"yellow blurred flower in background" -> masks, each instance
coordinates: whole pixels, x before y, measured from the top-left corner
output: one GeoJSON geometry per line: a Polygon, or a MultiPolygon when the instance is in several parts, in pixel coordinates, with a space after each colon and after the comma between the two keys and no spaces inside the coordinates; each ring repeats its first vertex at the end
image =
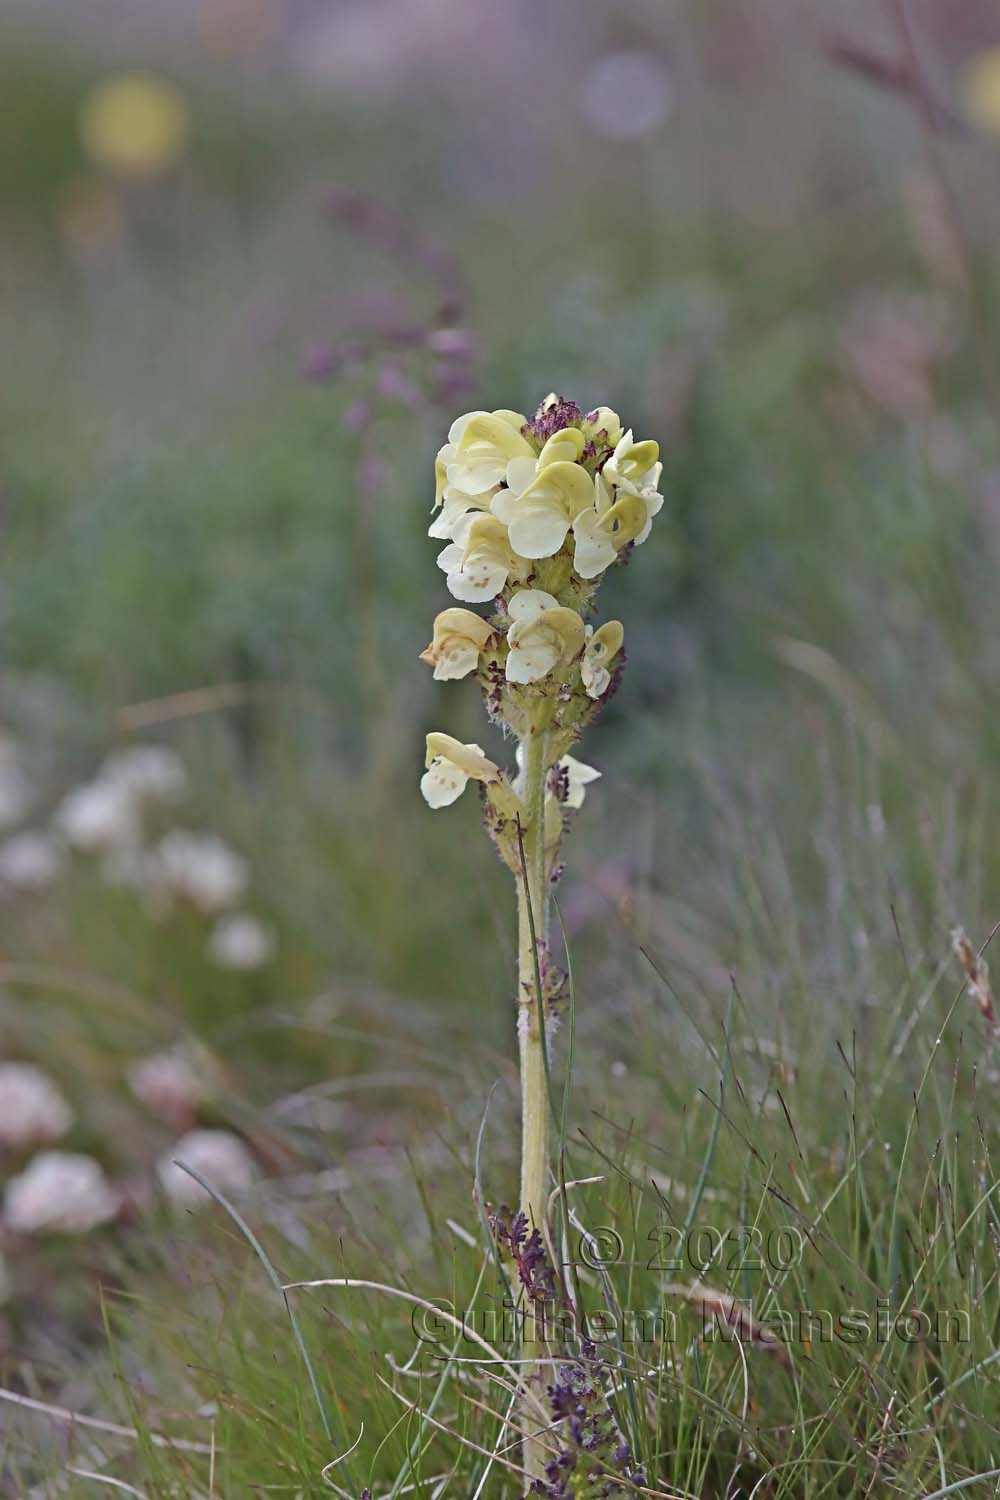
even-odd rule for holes
{"type": "Polygon", "coordinates": [[[175,163],[183,153],[190,131],[190,114],[184,98],[174,85],[152,74],[136,72],[111,76],[95,86],[84,99],[79,116],[80,139],[86,152],[96,165],[122,177],[141,179],[157,176],[175,163]]]}
{"type": "Polygon", "coordinates": [[[962,82],[962,98],[966,116],[983,134],[1000,138],[1000,46],[993,46],[976,54],[966,68],[962,82]]]}

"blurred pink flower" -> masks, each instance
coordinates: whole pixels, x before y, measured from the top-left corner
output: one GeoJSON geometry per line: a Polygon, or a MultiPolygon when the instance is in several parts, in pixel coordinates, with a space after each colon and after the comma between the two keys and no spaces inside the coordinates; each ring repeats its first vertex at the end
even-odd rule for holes
{"type": "Polygon", "coordinates": [[[93,1158],[81,1154],[51,1151],[38,1154],[23,1172],[7,1183],[4,1202],[4,1223],[14,1233],[29,1234],[50,1231],[69,1233],[83,1233],[115,1217],[119,1208],[119,1198],[108,1182],[100,1166],[93,1158]]]}
{"type": "Polygon", "coordinates": [[[26,830],[0,844],[0,885],[6,884],[17,890],[35,892],[43,890],[57,878],[62,868],[63,854],[60,845],[46,834],[26,830]]]}
{"type": "Polygon", "coordinates": [[[0,1147],[17,1148],[34,1143],[59,1139],[70,1127],[74,1119],[72,1109],[54,1082],[38,1068],[29,1063],[9,1062],[0,1065],[0,1147]]]}
{"type": "Polygon", "coordinates": [[[201,1206],[211,1201],[211,1195],[176,1163],[181,1162],[190,1167],[214,1187],[224,1194],[245,1192],[252,1184],[254,1176],[254,1164],[250,1153],[237,1136],[226,1130],[194,1130],[183,1137],[159,1159],[158,1174],[165,1192],[177,1204],[183,1206],[201,1206]]]}
{"type": "Polygon", "coordinates": [[[238,913],[223,918],[216,924],[209,941],[209,956],[220,967],[243,971],[258,969],[269,960],[273,953],[274,943],[270,931],[259,921],[247,913],[238,913]]]}
{"type": "Polygon", "coordinates": [[[128,1073],[128,1083],[133,1096],[153,1114],[175,1129],[183,1129],[193,1122],[198,1104],[203,1096],[203,1087],[197,1071],[189,1060],[180,1053],[165,1052],[152,1055],[133,1064],[128,1073]]]}

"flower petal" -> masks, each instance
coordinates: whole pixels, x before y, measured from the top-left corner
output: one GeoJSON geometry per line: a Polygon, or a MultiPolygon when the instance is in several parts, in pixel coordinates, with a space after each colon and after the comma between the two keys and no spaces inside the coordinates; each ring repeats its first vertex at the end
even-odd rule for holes
{"type": "Polygon", "coordinates": [[[574,558],[574,568],[581,577],[588,580],[598,577],[616,558],[616,550],[607,532],[600,528],[600,519],[595,510],[578,515],[573,527],[575,543],[574,558]]]}
{"type": "Polygon", "coordinates": [[[553,556],[561,549],[569,529],[570,522],[557,501],[528,500],[522,499],[516,502],[509,525],[511,546],[520,556],[530,559],[535,559],[553,556]]]}
{"type": "Polygon", "coordinates": [[[540,635],[531,634],[521,643],[514,644],[508,654],[505,671],[507,682],[526,684],[539,680],[548,674],[559,660],[560,652],[557,642],[540,635]]]}
{"type": "Polygon", "coordinates": [[[439,756],[421,777],[420,790],[425,800],[433,810],[450,805],[457,800],[464,790],[469,779],[458,767],[439,756]]]}
{"type": "Polygon", "coordinates": [[[541,613],[558,607],[558,600],[551,594],[539,589],[523,589],[512,595],[508,605],[508,612],[513,620],[520,622],[526,622],[535,618],[541,613]]]}
{"type": "Polygon", "coordinates": [[[557,764],[567,772],[568,788],[565,804],[568,808],[577,809],[582,805],[585,797],[585,787],[601,777],[602,773],[580,761],[571,755],[565,755],[557,764]]]}
{"type": "Polygon", "coordinates": [[[508,526],[514,517],[517,500],[515,493],[509,488],[501,488],[495,494],[490,503],[491,513],[508,526]]]}
{"type": "Polygon", "coordinates": [[[501,563],[482,558],[462,562],[457,570],[448,573],[447,586],[452,596],[465,602],[483,603],[496,597],[503,589],[507,580],[508,568],[501,563]]]}
{"type": "Polygon", "coordinates": [[[519,496],[535,479],[538,469],[538,461],[533,457],[522,456],[510,460],[507,465],[506,472],[506,479],[509,489],[519,496]]]}
{"type": "Polygon", "coordinates": [[[456,443],[460,456],[487,456],[502,455],[505,461],[518,456],[534,456],[532,448],[509,417],[517,414],[490,414],[482,413],[473,415],[463,429],[456,443]]]}
{"type": "Polygon", "coordinates": [[[475,417],[488,415],[485,411],[476,411],[459,416],[451,425],[448,435],[449,444],[456,446],[460,441],[469,422],[475,417]]]}
{"type": "Polygon", "coordinates": [[[436,558],[437,566],[448,575],[461,566],[464,553],[464,548],[453,541],[441,551],[436,558]]]}

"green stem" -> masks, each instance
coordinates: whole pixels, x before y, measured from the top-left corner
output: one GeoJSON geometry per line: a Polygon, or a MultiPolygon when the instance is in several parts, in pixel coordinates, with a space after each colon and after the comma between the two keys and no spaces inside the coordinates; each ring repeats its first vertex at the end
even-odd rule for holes
{"type": "Polygon", "coordinates": [[[524,859],[527,875],[527,889],[523,877],[518,882],[518,1026],[522,1096],[522,1163],[520,1206],[529,1222],[542,1229],[547,1195],[547,1164],[548,1104],[543,1034],[540,1022],[542,1007],[537,993],[536,978],[543,944],[547,942],[549,913],[548,886],[544,845],[544,800],[546,773],[544,733],[531,733],[524,743],[526,825],[523,832],[524,859]]]}
{"type": "MultiPolygon", "coordinates": [[[[522,830],[524,869],[518,880],[518,1029],[522,1109],[522,1146],[520,1207],[528,1222],[541,1230],[544,1237],[548,1184],[548,1088],[543,1003],[538,984],[541,959],[549,935],[549,885],[544,836],[544,806],[547,770],[547,733],[535,730],[525,737],[523,744],[525,826],[522,830]]],[[[543,1475],[547,1452],[541,1444],[526,1437],[523,1446],[523,1465],[532,1479],[543,1475]]],[[[543,1342],[539,1352],[544,1356],[544,1327],[528,1315],[525,1320],[525,1342],[543,1342]]],[[[524,1430],[530,1430],[538,1425],[537,1403],[529,1401],[522,1412],[524,1430]]],[[[539,1372],[526,1365],[524,1377],[538,1385],[539,1372]]]]}

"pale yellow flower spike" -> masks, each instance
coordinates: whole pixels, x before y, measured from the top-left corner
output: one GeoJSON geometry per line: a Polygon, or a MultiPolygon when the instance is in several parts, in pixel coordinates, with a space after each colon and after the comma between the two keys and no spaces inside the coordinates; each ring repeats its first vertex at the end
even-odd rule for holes
{"type": "MultiPolygon", "coordinates": [[[[521,1090],[521,1172],[519,1209],[526,1223],[544,1232],[552,1182],[545,1044],[554,1038],[564,996],[563,979],[550,947],[551,888],[559,873],[560,850],[569,820],[602,773],[569,754],[614,687],[613,672],[625,639],[621,621],[585,625],[601,574],[628,550],[645,542],[663,502],[658,444],[636,440],[609,406],[588,411],[552,392],[529,418],[510,410],[472,411],[455,419],[435,460],[435,503],[429,534],[447,543],[437,559],[453,598],[486,606],[486,619],[461,606],[442,610],[435,619],[432,642],[421,655],[441,681],[477,674],[490,720],[516,739],[516,775],[509,779],[477,744],[465,744],[441,732],[428,735],[421,794],[432,809],[456,802],[471,779],[482,783],[483,825],[516,883],[518,916],[517,1028],[521,1090]]],[[[525,1433],[521,1460],[529,1480],[544,1477],[548,1448],[530,1433],[536,1422],[535,1403],[526,1398],[516,1427],[525,1433]]],[[[535,1391],[549,1376],[544,1357],[522,1369],[525,1384],[535,1391]]]]}

